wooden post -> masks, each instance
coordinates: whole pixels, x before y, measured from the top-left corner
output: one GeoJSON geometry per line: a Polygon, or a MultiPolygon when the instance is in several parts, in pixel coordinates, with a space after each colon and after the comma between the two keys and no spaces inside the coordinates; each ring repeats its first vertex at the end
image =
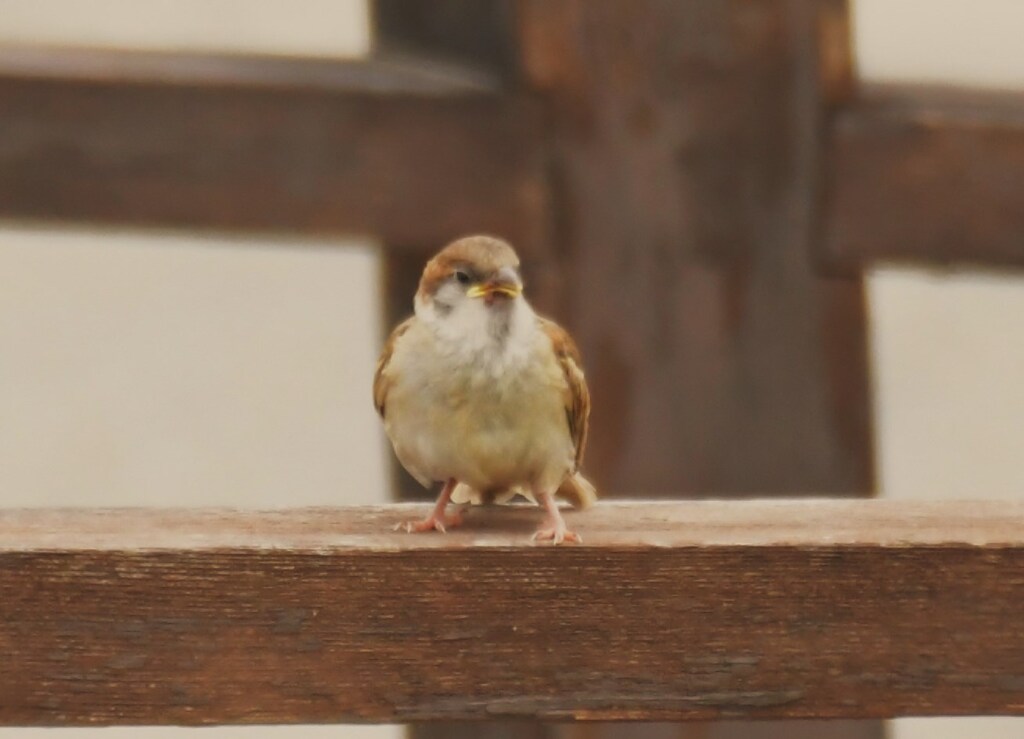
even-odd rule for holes
{"type": "Polygon", "coordinates": [[[584,354],[594,398],[591,469],[603,487],[652,494],[683,490],[688,494],[745,495],[780,492],[862,496],[873,489],[863,293],[860,278],[827,278],[816,273],[810,255],[818,235],[823,99],[816,50],[818,4],[769,0],[727,5],[716,0],[552,3],[539,0],[522,5],[523,52],[530,85],[546,94],[556,122],[555,165],[565,211],[556,219],[570,321],[584,354]]]}

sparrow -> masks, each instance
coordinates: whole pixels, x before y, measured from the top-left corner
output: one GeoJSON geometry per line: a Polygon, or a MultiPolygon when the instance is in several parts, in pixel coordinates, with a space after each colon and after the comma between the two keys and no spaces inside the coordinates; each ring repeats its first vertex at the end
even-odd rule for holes
{"type": "Polygon", "coordinates": [[[461,512],[447,513],[449,503],[504,503],[519,494],[543,506],[547,517],[532,539],[557,544],[582,540],[567,527],[555,499],[555,495],[583,509],[596,499],[595,487],[579,473],[588,434],[590,398],[578,350],[570,335],[553,321],[537,315],[524,297],[519,258],[511,245],[497,238],[477,234],[450,243],[426,263],[414,300],[414,315],[394,328],[377,363],[372,398],[397,457],[406,470],[423,485],[443,484],[432,513],[422,520],[400,524],[408,532],[441,531],[461,523],[461,512]]]}

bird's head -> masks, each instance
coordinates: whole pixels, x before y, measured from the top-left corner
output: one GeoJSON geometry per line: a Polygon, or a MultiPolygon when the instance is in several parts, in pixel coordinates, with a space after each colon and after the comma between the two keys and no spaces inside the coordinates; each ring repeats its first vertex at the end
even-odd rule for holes
{"type": "Polygon", "coordinates": [[[478,235],[462,238],[449,244],[428,262],[422,275],[416,297],[417,310],[430,309],[439,317],[474,314],[495,317],[509,315],[521,300],[523,285],[519,270],[519,260],[513,248],[506,242],[496,238],[478,235]]]}

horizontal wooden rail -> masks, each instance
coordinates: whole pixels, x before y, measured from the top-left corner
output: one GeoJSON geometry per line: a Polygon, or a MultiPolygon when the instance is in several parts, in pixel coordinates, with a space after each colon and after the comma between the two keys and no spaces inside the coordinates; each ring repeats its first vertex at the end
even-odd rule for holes
{"type": "Polygon", "coordinates": [[[431,248],[469,230],[499,232],[529,248],[546,218],[540,113],[530,101],[505,95],[491,78],[474,71],[426,62],[320,60],[18,47],[0,47],[0,216],[144,225],[371,234],[392,244],[431,248]]]}
{"type": "Polygon", "coordinates": [[[876,260],[1024,267],[1024,92],[992,92],[893,85],[868,87],[857,102],[837,114],[833,128],[825,245],[827,257],[841,264],[857,265],[876,260]]]}
{"type": "Polygon", "coordinates": [[[236,512],[220,510],[20,510],[0,512],[0,725],[182,724],[395,721],[511,717],[559,720],[647,720],[1024,713],[1024,505],[1020,504],[804,500],[601,504],[589,512],[567,514],[586,544],[555,548],[529,544],[537,509],[472,509],[463,528],[445,536],[392,533],[394,524],[425,511],[424,506],[236,512]]]}

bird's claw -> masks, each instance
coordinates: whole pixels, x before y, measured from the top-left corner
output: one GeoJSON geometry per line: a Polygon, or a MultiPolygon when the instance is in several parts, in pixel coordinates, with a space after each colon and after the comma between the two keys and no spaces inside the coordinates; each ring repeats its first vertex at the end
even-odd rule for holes
{"type": "Polygon", "coordinates": [[[400,522],[394,526],[393,531],[403,531],[407,533],[418,533],[437,530],[442,533],[447,533],[447,528],[450,527],[454,528],[462,523],[462,517],[461,513],[456,513],[448,515],[438,515],[433,513],[422,520],[400,522]]]}
{"type": "Polygon", "coordinates": [[[541,542],[550,541],[553,545],[557,545],[567,542],[582,544],[582,538],[576,533],[568,529],[562,521],[542,528],[535,532],[531,538],[531,542],[541,542]]]}

